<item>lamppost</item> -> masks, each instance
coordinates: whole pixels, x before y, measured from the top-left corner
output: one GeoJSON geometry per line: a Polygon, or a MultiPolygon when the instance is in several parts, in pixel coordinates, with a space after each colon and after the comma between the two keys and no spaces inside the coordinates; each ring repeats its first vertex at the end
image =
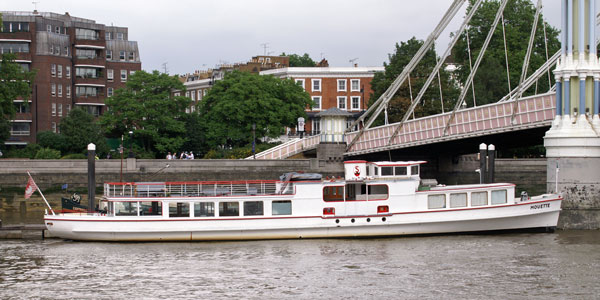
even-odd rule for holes
{"type": "Polygon", "coordinates": [[[252,147],[253,159],[256,159],[255,152],[255,145],[256,135],[255,137],[256,124],[254,123],[252,124],[253,140],[252,147]]]}
{"type": "Polygon", "coordinates": [[[128,158],[134,158],[135,156],[132,150],[132,145],[133,139],[132,141],[133,135],[133,131],[129,131],[130,140],[129,141],[129,151],[128,158]]]}

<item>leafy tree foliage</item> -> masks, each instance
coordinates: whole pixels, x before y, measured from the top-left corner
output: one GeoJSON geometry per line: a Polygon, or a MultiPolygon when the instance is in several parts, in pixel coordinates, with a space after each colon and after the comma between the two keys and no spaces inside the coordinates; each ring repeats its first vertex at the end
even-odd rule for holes
{"type": "Polygon", "coordinates": [[[61,152],[58,150],[47,148],[43,148],[39,150],[38,150],[34,158],[37,159],[59,159],[61,156],[61,152]]]}
{"type": "Polygon", "coordinates": [[[208,145],[213,149],[220,147],[234,147],[247,145],[252,142],[252,125],[256,123],[256,136],[257,140],[263,137],[275,137],[283,133],[285,127],[293,127],[300,116],[306,117],[305,108],[312,104],[309,94],[291,80],[276,78],[272,76],[263,76],[245,72],[235,71],[226,75],[224,79],[216,83],[200,104],[201,115],[205,120],[208,145]]]}
{"type": "Polygon", "coordinates": [[[62,153],[67,153],[67,149],[68,147],[67,142],[64,135],[50,131],[43,131],[38,133],[36,138],[37,142],[41,147],[54,149],[58,150],[62,153]]]}
{"type": "MultiPolygon", "coordinates": [[[[510,0],[504,11],[504,18],[511,88],[513,89],[518,86],[524,58],[526,54],[530,35],[535,15],[535,8],[532,1],[524,0],[510,0]]],[[[496,29],[474,79],[476,105],[496,102],[509,93],[507,79],[505,53],[502,28],[503,24],[499,23],[496,29]]],[[[493,22],[497,10],[500,4],[500,0],[490,0],[483,2],[473,17],[468,30],[469,36],[469,45],[467,43],[466,34],[462,33],[453,51],[454,60],[459,66],[456,74],[461,83],[465,82],[470,72],[468,48],[470,44],[472,62],[476,59],[493,22]]],[[[546,60],[546,55],[543,26],[546,26],[548,57],[552,56],[560,47],[558,36],[559,31],[543,21],[540,15],[533,46],[528,73],[532,73],[540,67],[546,60]]],[[[544,92],[549,89],[548,77],[544,76],[538,81],[537,92],[544,92]]],[[[468,93],[465,101],[469,106],[473,106],[473,98],[472,93],[468,93]]],[[[526,95],[536,93],[535,86],[527,91],[526,95]]],[[[470,12],[475,1],[471,0],[468,8],[470,12]]]]}
{"type": "Polygon", "coordinates": [[[84,110],[77,108],[70,111],[68,116],[63,119],[60,124],[60,135],[62,135],[64,139],[64,153],[85,153],[87,150],[87,145],[93,142],[96,146],[96,153],[102,156],[108,153],[109,149],[100,127],[95,121],[93,116],[84,110]]]}
{"type": "Polygon", "coordinates": [[[180,151],[190,151],[194,153],[199,158],[205,154],[210,150],[207,143],[206,138],[206,133],[207,129],[205,121],[197,112],[192,112],[194,113],[187,114],[182,117],[182,119],[185,123],[185,135],[187,139],[180,151]]]}
{"type": "MultiPolygon", "coordinates": [[[[10,136],[10,125],[9,121],[14,117],[16,110],[12,100],[16,99],[29,99],[31,94],[31,84],[35,76],[35,71],[25,72],[20,65],[15,62],[16,55],[11,53],[5,53],[0,56],[1,61],[0,64],[0,144],[4,144],[4,141],[10,136]]],[[[27,101],[23,103],[27,106],[27,101]]]]}
{"type": "Polygon", "coordinates": [[[289,66],[292,67],[314,67],[316,66],[316,62],[306,53],[305,54],[301,56],[297,54],[286,54],[285,52],[280,55],[283,56],[288,56],[290,60],[289,61],[289,66]]]}
{"type": "Polygon", "coordinates": [[[142,142],[143,150],[148,153],[153,152],[164,153],[179,150],[186,140],[185,135],[185,123],[181,119],[191,102],[189,98],[181,96],[171,97],[170,92],[175,89],[185,92],[185,87],[176,77],[161,73],[155,70],[151,73],[139,70],[129,77],[125,88],[116,90],[114,96],[106,99],[105,103],[109,109],[100,119],[101,127],[112,137],[120,137],[130,131],[134,131],[134,140],[142,142]]]}
{"type": "MultiPolygon", "coordinates": [[[[426,52],[423,58],[410,74],[410,88],[407,80],[398,90],[388,105],[388,117],[390,123],[397,122],[401,120],[411,103],[411,88],[414,100],[435,66],[438,58],[433,47],[426,52]]],[[[417,39],[414,37],[409,40],[395,45],[395,53],[389,55],[389,63],[384,62],[385,71],[381,73],[376,73],[371,83],[373,91],[371,98],[371,103],[377,100],[389,87],[393,82],[402,72],[405,67],[423,44],[423,41],[417,39]]],[[[415,116],[418,117],[433,114],[441,113],[441,105],[438,79],[435,78],[422,98],[421,103],[415,109],[415,116]]],[[[451,78],[449,73],[440,69],[440,76],[442,84],[442,95],[444,102],[445,111],[453,104],[457,97],[458,91],[454,82],[451,78]]],[[[377,123],[382,124],[382,117],[380,116],[377,123]]]]}

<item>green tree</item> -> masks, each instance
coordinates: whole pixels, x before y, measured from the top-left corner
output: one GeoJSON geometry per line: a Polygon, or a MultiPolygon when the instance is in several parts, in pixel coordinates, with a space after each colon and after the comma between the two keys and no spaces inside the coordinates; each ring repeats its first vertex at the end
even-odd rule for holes
{"type": "Polygon", "coordinates": [[[116,90],[114,96],[106,99],[105,103],[109,108],[107,112],[101,116],[100,123],[103,129],[112,137],[127,136],[127,132],[133,131],[134,139],[141,143],[145,152],[163,153],[176,151],[180,149],[186,140],[185,135],[185,124],[181,119],[191,102],[189,98],[181,96],[171,97],[171,90],[179,90],[185,93],[185,87],[176,76],[170,76],[155,70],[151,73],[140,71],[135,72],[128,80],[125,88],[116,90]]]}
{"type": "Polygon", "coordinates": [[[292,67],[314,67],[316,66],[316,62],[306,53],[305,54],[301,56],[297,54],[289,54],[289,55],[284,52],[280,55],[283,56],[288,56],[289,58],[289,66],[292,67]]]}
{"type": "Polygon", "coordinates": [[[67,142],[65,138],[62,134],[51,132],[53,131],[41,131],[43,132],[38,132],[36,138],[37,142],[40,146],[44,148],[48,148],[58,150],[62,153],[66,153],[68,148],[67,142]]]}
{"type": "MultiPolygon", "coordinates": [[[[410,88],[407,80],[398,90],[388,104],[388,116],[390,123],[397,122],[401,120],[411,103],[411,88],[413,99],[415,98],[423,86],[426,80],[436,65],[438,58],[434,49],[430,48],[426,53],[422,59],[413,70],[410,74],[410,88]]],[[[377,100],[389,87],[393,82],[402,72],[405,67],[423,44],[424,42],[413,37],[407,41],[395,45],[395,53],[388,55],[389,62],[384,62],[385,71],[380,73],[376,73],[371,83],[373,93],[371,96],[371,103],[377,100]]],[[[435,78],[422,98],[421,103],[415,109],[415,116],[419,117],[428,115],[441,113],[440,89],[438,84],[439,80],[435,78]]],[[[448,72],[444,70],[440,70],[440,77],[442,85],[442,95],[444,102],[444,109],[447,110],[452,106],[458,95],[458,90],[455,83],[448,72]]],[[[382,117],[380,115],[377,124],[382,124],[382,117]]]]}
{"type": "MultiPolygon", "coordinates": [[[[530,35],[535,15],[535,8],[532,2],[527,0],[510,0],[503,13],[505,26],[511,89],[518,86],[524,58],[526,54],[530,35]]],[[[476,104],[478,105],[496,102],[509,93],[507,80],[505,52],[502,28],[503,24],[499,23],[492,38],[474,78],[475,96],[476,104]]],[[[463,84],[470,73],[468,47],[470,46],[472,63],[476,59],[493,22],[497,10],[500,4],[500,0],[491,0],[483,2],[471,20],[468,31],[469,37],[469,44],[467,44],[466,34],[463,32],[453,50],[453,56],[455,61],[459,66],[456,72],[458,80],[463,84]]],[[[540,15],[533,46],[529,67],[527,74],[531,74],[541,66],[546,60],[546,55],[544,33],[544,24],[546,29],[548,56],[552,56],[561,47],[558,38],[559,31],[553,27],[544,22],[540,15]]],[[[543,76],[538,82],[537,92],[545,92],[549,89],[547,76],[543,76]]],[[[467,93],[465,100],[469,106],[473,106],[473,98],[472,93],[467,93]]],[[[536,93],[535,85],[524,94],[529,95],[536,93]]],[[[468,8],[470,12],[475,1],[471,0],[468,8]]]]}
{"type": "Polygon", "coordinates": [[[60,124],[60,130],[66,145],[64,151],[67,153],[85,153],[87,150],[87,145],[93,142],[96,146],[96,152],[101,156],[105,155],[109,150],[101,129],[99,125],[95,121],[93,116],[84,110],[77,108],[70,111],[68,116],[63,119],[60,124]]]}
{"type": "Polygon", "coordinates": [[[306,117],[305,108],[312,104],[309,94],[289,79],[279,79],[272,76],[263,76],[245,72],[235,71],[226,75],[224,79],[217,82],[200,104],[201,115],[205,120],[205,125],[207,129],[207,140],[211,149],[221,146],[228,147],[237,147],[246,145],[252,142],[252,125],[256,123],[256,136],[257,140],[263,137],[276,137],[283,133],[285,127],[293,127],[300,116],[306,117]]]}
{"type": "MultiPolygon", "coordinates": [[[[29,99],[31,92],[31,84],[35,77],[35,71],[26,72],[19,64],[15,62],[16,55],[11,53],[6,53],[1,55],[0,70],[0,146],[10,135],[10,125],[9,121],[15,116],[16,110],[13,101],[15,99],[29,99]]],[[[26,106],[29,103],[24,102],[26,106]]]]}
{"type": "Polygon", "coordinates": [[[196,112],[195,112],[182,116],[181,120],[185,122],[185,135],[187,138],[186,142],[183,145],[179,152],[184,151],[192,151],[198,159],[203,156],[210,150],[207,143],[206,138],[206,132],[207,128],[205,124],[205,120],[196,112]]]}

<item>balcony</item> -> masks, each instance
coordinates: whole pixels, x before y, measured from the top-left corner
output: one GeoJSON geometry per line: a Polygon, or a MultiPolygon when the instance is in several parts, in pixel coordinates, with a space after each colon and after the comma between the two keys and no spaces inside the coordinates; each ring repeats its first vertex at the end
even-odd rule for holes
{"type": "Polygon", "coordinates": [[[85,39],[79,39],[76,37],[75,43],[75,47],[78,48],[100,49],[105,49],[106,43],[106,41],[102,39],[93,40],[85,39]]]}
{"type": "Polygon", "coordinates": [[[31,32],[25,32],[21,31],[23,32],[4,32],[0,33],[1,38],[0,39],[7,40],[13,40],[11,39],[18,40],[27,40],[31,41],[33,36],[31,32]]]}
{"type": "Polygon", "coordinates": [[[89,56],[78,56],[74,57],[74,64],[77,65],[88,65],[101,66],[105,66],[106,62],[105,58],[100,56],[93,57],[89,56]]]}
{"type": "Polygon", "coordinates": [[[74,82],[76,86],[79,85],[87,85],[91,86],[104,87],[106,83],[106,81],[103,74],[100,74],[100,77],[90,77],[86,76],[80,77],[81,76],[76,76],[74,82]]]}

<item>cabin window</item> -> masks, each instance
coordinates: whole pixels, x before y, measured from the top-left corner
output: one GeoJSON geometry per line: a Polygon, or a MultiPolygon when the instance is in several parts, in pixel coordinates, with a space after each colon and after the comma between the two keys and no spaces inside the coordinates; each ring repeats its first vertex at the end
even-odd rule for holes
{"type": "Polygon", "coordinates": [[[368,200],[384,200],[388,199],[389,194],[388,187],[387,185],[369,185],[368,188],[368,200]]]}
{"type": "Polygon", "coordinates": [[[198,202],[194,203],[194,216],[197,217],[214,217],[215,213],[215,207],[214,202],[198,202]]]}
{"type": "Polygon", "coordinates": [[[484,206],[488,204],[488,199],[487,192],[472,192],[471,195],[471,206],[484,206]]]}
{"type": "Polygon", "coordinates": [[[260,216],[264,215],[263,208],[263,202],[261,201],[246,201],[248,202],[244,202],[244,216],[260,216]]]}
{"type": "Polygon", "coordinates": [[[384,176],[392,176],[393,174],[393,167],[381,167],[381,175],[384,176]]]}
{"type": "Polygon", "coordinates": [[[138,206],[138,202],[115,202],[115,216],[136,216],[138,215],[137,210],[138,206]]]}
{"type": "Polygon", "coordinates": [[[292,213],[292,206],[291,201],[273,201],[272,204],[272,215],[291,215],[292,213]]]}
{"type": "Polygon", "coordinates": [[[496,191],[492,191],[491,204],[493,205],[498,204],[502,204],[507,203],[507,191],[505,190],[494,190],[496,191]]]}
{"type": "Polygon", "coordinates": [[[395,167],[395,174],[396,176],[400,176],[407,175],[407,167],[403,166],[399,166],[395,167]]]}
{"type": "Polygon", "coordinates": [[[411,175],[419,175],[419,166],[417,165],[413,165],[415,166],[411,166],[411,175]]]}
{"type": "Polygon", "coordinates": [[[172,202],[170,203],[169,204],[169,217],[189,217],[190,213],[189,204],[188,202],[172,202]]]}
{"type": "Polygon", "coordinates": [[[436,209],[445,208],[446,206],[446,195],[444,194],[441,194],[437,195],[428,195],[428,209],[436,209]]]}
{"type": "Polygon", "coordinates": [[[219,216],[239,216],[239,202],[220,202],[219,205],[219,216]]]}
{"type": "Polygon", "coordinates": [[[327,186],[323,188],[323,200],[326,201],[343,201],[343,194],[344,186],[327,186]]]}
{"type": "Polygon", "coordinates": [[[466,207],[467,205],[467,194],[465,193],[457,193],[455,194],[450,194],[450,206],[451,208],[462,207],[466,207]]]}
{"type": "Polygon", "coordinates": [[[378,167],[374,167],[374,175],[378,175],[379,169],[378,167]]]}
{"type": "Polygon", "coordinates": [[[158,201],[155,201],[151,202],[140,202],[140,215],[142,216],[157,215],[162,215],[162,203],[158,201]]]}

